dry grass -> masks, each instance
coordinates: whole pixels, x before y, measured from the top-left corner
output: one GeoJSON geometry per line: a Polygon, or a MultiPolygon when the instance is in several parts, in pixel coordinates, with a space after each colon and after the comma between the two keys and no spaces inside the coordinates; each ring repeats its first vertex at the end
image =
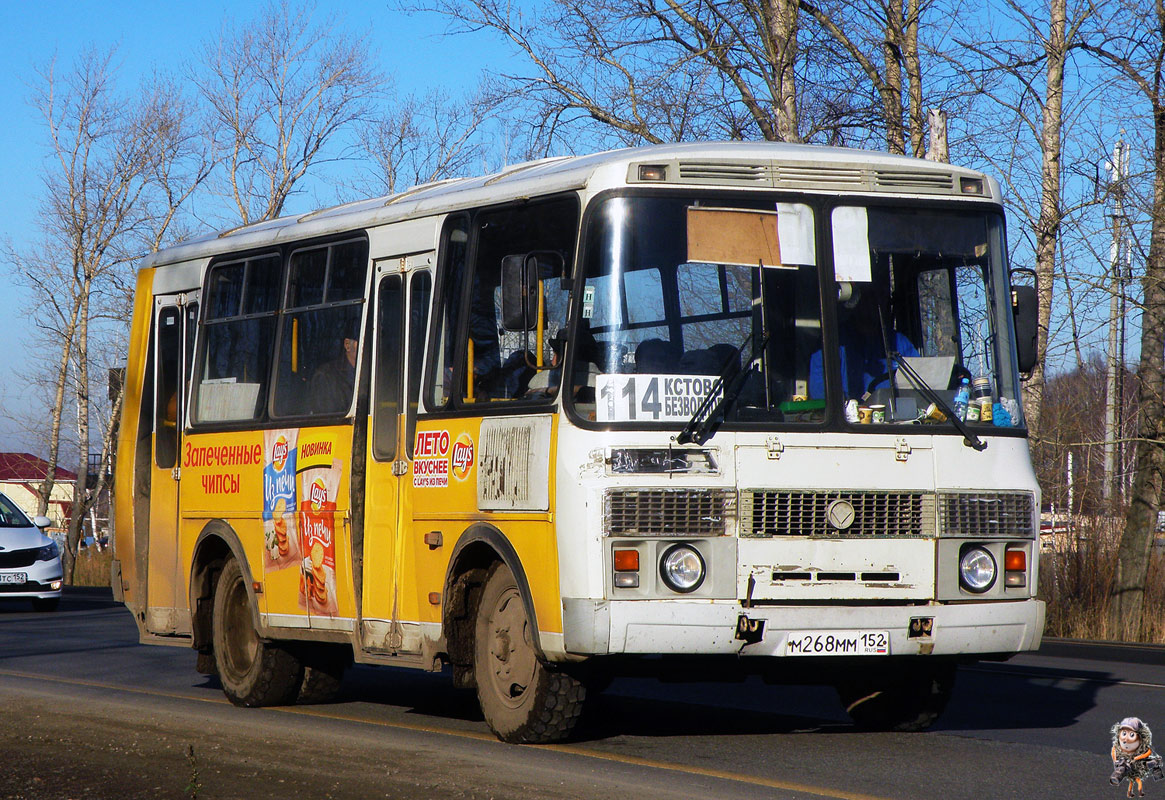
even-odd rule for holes
{"type": "Polygon", "coordinates": [[[110,587],[110,575],[113,556],[112,548],[108,547],[99,552],[95,547],[90,547],[79,551],[75,564],[72,585],[76,586],[97,587],[110,587]]]}
{"type": "MultiPolygon", "coordinates": [[[[1039,595],[1048,603],[1046,635],[1080,639],[1107,640],[1116,638],[1108,621],[1109,595],[1117,560],[1117,552],[1124,518],[1078,517],[1073,520],[1073,531],[1058,541],[1055,552],[1041,554],[1039,595]]],[[[1147,578],[1142,635],[1136,641],[1165,643],[1165,557],[1154,547],[1147,578]]]]}

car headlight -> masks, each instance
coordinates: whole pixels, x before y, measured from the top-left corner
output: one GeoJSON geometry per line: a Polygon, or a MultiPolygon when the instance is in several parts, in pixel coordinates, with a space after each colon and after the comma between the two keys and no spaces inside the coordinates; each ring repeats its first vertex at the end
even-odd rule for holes
{"type": "Polygon", "coordinates": [[[959,566],[960,582],[965,589],[971,592],[980,593],[987,591],[994,584],[997,573],[996,561],[989,551],[982,547],[972,546],[964,549],[960,559],[959,566]]]}
{"type": "Polygon", "coordinates": [[[690,545],[678,544],[667,549],[660,560],[660,574],[664,583],[672,590],[681,593],[689,593],[699,588],[705,577],[705,564],[699,552],[690,545]]]}
{"type": "Polygon", "coordinates": [[[52,561],[59,557],[59,546],[54,542],[39,548],[36,552],[35,560],[40,561],[52,561]]]}

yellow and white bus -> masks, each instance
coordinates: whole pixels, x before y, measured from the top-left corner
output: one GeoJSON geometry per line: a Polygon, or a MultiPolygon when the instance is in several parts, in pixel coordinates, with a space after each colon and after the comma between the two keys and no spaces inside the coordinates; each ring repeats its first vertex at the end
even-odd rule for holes
{"type": "Polygon", "coordinates": [[[391,196],[239,228],[152,254],[138,272],[116,472],[115,594],[133,612],[143,642],[189,646],[235,704],[252,706],[328,700],[350,662],[450,670],[455,686],[476,687],[486,722],[506,742],[549,742],[569,735],[590,692],[618,674],[833,682],[855,722],[873,728],[920,729],[942,712],[959,662],[1004,658],[1040,645],[1045,608],[1035,595],[1039,494],[1018,399],[1020,375],[1032,366],[1032,288],[1011,286],[999,185],[988,176],[954,166],[852,150],[764,143],[689,143],[528,162],[485,177],[437,182],[391,196]]]}

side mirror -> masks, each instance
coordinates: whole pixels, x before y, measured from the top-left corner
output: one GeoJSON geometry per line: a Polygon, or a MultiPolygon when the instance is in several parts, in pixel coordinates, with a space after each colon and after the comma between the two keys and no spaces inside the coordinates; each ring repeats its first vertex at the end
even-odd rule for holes
{"type": "Polygon", "coordinates": [[[52,520],[46,516],[38,515],[33,518],[32,521],[34,526],[42,530],[52,525],[52,520]]]}
{"type": "Polygon", "coordinates": [[[507,255],[503,258],[501,266],[502,318],[501,323],[504,330],[511,332],[532,331],[537,327],[537,317],[541,280],[561,275],[565,267],[562,255],[553,251],[537,251],[524,254],[507,255]]]}
{"type": "MultiPolygon", "coordinates": [[[[1012,309],[1016,339],[1018,368],[1021,373],[1031,373],[1038,363],[1037,345],[1038,341],[1038,299],[1036,287],[1025,285],[1012,285],[1012,309]]],[[[1021,272],[1033,272],[1025,269],[1021,272]]]]}

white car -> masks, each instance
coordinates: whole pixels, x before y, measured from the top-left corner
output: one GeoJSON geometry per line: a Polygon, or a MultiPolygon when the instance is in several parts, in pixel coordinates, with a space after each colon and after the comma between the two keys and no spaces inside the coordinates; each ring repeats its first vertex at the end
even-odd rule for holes
{"type": "Polygon", "coordinates": [[[56,610],[60,599],[63,573],[59,547],[55,541],[42,531],[52,522],[48,517],[38,516],[30,520],[19,507],[4,495],[0,493],[0,599],[10,598],[31,599],[34,609],[41,611],[56,610]]]}

